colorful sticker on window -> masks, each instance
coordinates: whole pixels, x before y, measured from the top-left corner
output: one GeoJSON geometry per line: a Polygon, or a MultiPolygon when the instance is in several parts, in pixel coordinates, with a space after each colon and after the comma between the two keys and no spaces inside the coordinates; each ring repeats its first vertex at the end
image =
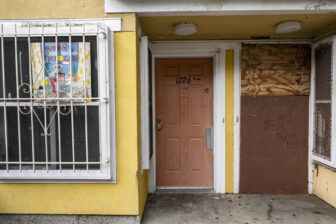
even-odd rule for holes
{"type": "Polygon", "coordinates": [[[42,52],[42,43],[31,43],[31,54],[33,90],[35,98],[58,98],[56,97],[63,98],[91,98],[91,62],[90,43],[86,41],[85,46],[82,42],[76,43],[71,43],[71,61],[69,54],[69,43],[61,43],[63,42],[57,44],[57,52],[56,49],[56,43],[44,43],[43,55],[42,52]],[[44,57],[44,66],[43,63],[42,57],[44,57]]]}

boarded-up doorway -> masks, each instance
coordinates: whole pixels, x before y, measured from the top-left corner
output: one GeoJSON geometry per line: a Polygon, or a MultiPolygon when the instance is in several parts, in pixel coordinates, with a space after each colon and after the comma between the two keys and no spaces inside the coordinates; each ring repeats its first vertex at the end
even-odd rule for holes
{"type": "Polygon", "coordinates": [[[308,133],[310,58],[310,47],[306,45],[243,45],[242,52],[242,87],[241,110],[241,139],[240,162],[240,193],[273,193],[277,194],[286,193],[307,193],[308,187],[308,133]]]}

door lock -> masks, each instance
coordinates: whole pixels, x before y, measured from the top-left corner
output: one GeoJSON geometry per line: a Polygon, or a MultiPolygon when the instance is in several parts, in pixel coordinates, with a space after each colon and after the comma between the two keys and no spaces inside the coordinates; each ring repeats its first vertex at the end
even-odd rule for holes
{"type": "Polygon", "coordinates": [[[156,127],[157,131],[160,131],[161,129],[161,119],[157,119],[157,123],[156,127]]]}

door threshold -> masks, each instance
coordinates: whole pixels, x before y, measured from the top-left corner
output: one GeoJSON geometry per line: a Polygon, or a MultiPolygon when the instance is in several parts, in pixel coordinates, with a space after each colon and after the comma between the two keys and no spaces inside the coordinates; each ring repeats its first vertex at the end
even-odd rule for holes
{"type": "Polygon", "coordinates": [[[153,193],[158,194],[204,194],[215,193],[212,187],[157,187],[156,191],[153,193]]]}

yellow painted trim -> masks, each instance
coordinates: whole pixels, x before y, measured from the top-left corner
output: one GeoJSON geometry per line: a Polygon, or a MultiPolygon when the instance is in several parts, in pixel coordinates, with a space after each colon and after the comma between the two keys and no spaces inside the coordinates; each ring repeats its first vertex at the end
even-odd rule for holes
{"type": "Polygon", "coordinates": [[[146,169],[141,175],[139,181],[139,191],[138,189],[139,195],[139,216],[141,220],[144,211],[147,200],[148,190],[148,172],[146,169]]]}
{"type": "Polygon", "coordinates": [[[226,113],[225,134],[225,141],[226,141],[225,145],[226,151],[225,163],[226,169],[225,167],[226,179],[226,193],[233,193],[234,185],[234,134],[233,136],[234,130],[234,50],[226,50],[225,57],[225,83],[226,87],[225,94],[225,109],[226,113]]]}
{"type": "Polygon", "coordinates": [[[134,13],[116,14],[105,14],[104,7],[104,0],[54,0],[50,1],[46,0],[2,0],[0,3],[0,19],[46,19],[69,18],[105,18],[120,17],[122,20],[122,31],[136,31],[136,16],[134,13]]]}
{"type": "Polygon", "coordinates": [[[139,121],[138,113],[139,113],[137,82],[138,77],[137,56],[137,36],[135,32],[119,32],[115,34],[115,52],[116,108],[117,171],[117,183],[87,184],[0,184],[0,213],[43,214],[89,214],[122,215],[134,215],[138,216],[143,209],[145,197],[144,193],[139,196],[139,189],[146,193],[146,174],[141,176],[141,186],[139,187],[139,175],[141,175],[141,171],[139,171],[139,139],[140,134],[138,129],[139,121]]]}
{"type": "Polygon", "coordinates": [[[313,193],[333,206],[336,207],[336,172],[329,169],[325,167],[320,165],[316,165],[314,169],[313,191],[313,193]]]}

